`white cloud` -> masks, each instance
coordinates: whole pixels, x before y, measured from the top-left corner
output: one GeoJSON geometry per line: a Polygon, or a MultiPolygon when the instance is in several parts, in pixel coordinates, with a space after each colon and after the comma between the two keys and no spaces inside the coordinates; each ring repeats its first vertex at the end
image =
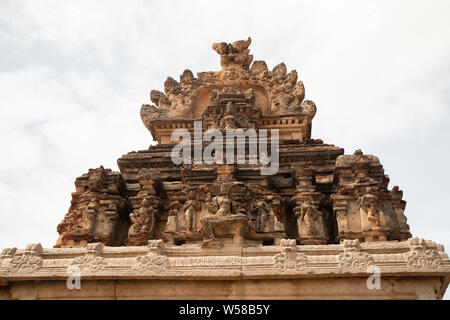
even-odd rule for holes
{"type": "Polygon", "coordinates": [[[313,136],[346,148],[347,153],[359,148],[377,153],[394,182],[401,186],[409,203],[406,211],[415,234],[450,244],[447,233],[449,220],[444,213],[445,183],[450,177],[447,162],[439,159],[448,153],[450,85],[450,42],[448,38],[450,6],[448,1],[342,1],[245,1],[230,1],[220,4],[210,1],[34,1],[4,1],[0,3],[0,157],[0,247],[40,241],[47,247],[52,246],[57,237],[55,228],[69,207],[74,178],[101,164],[117,170],[116,159],[128,151],[148,148],[152,138],[138,118],[140,105],[149,101],[148,94],[151,89],[161,89],[166,76],[178,77],[186,67],[196,72],[219,69],[219,58],[210,48],[213,41],[232,41],[252,36],[251,50],[256,60],[266,60],[270,68],[284,60],[289,69],[297,69],[306,87],[307,98],[316,102],[318,110],[313,126],[313,136]],[[435,188],[418,188],[422,185],[435,185],[435,188]],[[435,151],[437,155],[433,158],[426,156],[435,151]]]}

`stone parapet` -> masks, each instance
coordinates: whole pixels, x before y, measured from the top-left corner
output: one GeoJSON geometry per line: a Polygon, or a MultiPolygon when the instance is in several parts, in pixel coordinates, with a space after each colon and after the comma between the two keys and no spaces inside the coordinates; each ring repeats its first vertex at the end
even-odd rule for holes
{"type": "MultiPolygon", "coordinates": [[[[4,249],[0,259],[0,287],[2,291],[29,285],[31,280],[34,285],[47,287],[58,286],[60,293],[48,298],[66,297],[70,290],[60,285],[61,281],[65,282],[74,266],[79,267],[81,283],[89,285],[96,281],[112,281],[137,285],[150,288],[164,280],[172,290],[176,287],[180,291],[186,291],[186,298],[193,294],[184,285],[195,279],[199,285],[208,283],[213,288],[223,282],[248,282],[252,280],[260,280],[267,285],[261,284],[261,290],[266,290],[272,280],[284,287],[291,283],[310,281],[315,286],[333,287],[333,293],[322,292],[321,298],[351,298],[352,294],[345,285],[341,288],[339,283],[352,283],[360,288],[374,272],[379,272],[381,283],[381,289],[366,289],[364,296],[353,296],[353,298],[370,298],[372,294],[378,295],[385,284],[407,283],[411,288],[420,283],[426,283],[434,288],[435,295],[423,297],[419,291],[415,291],[408,296],[399,296],[406,292],[400,290],[398,298],[413,298],[440,299],[446,289],[450,274],[450,261],[442,246],[431,241],[414,238],[409,240],[400,242],[394,241],[361,243],[357,240],[344,240],[341,244],[331,245],[297,245],[295,240],[284,239],[276,246],[202,248],[198,245],[185,245],[181,246],[167,245],[162,240],[150,240],[148,246],[109,247],[99,243],[91,244],[84,248],[55,248],[36,250],[41,245],[28,246],[26,250],[4,249]]],[[[192,298],[207,297],[201,288],[192,298]]],[[[293,296],[289,298],[316,298],[298,292],[298,296],[293,296]]],[[[183,298],[180,296],[172,296],[162,293],[160,298],[183,298]]],[[[282,298],[289,290],[279,296],[270,296],[270,298],[282,298]]],[[[242,298],[259,298],[253,294],[242,298]]],[[[25,292],[29,293],[34,291],[27,288],[25,292]]],[[[99,298],[108,298],[106,294],[99,298]]]]}

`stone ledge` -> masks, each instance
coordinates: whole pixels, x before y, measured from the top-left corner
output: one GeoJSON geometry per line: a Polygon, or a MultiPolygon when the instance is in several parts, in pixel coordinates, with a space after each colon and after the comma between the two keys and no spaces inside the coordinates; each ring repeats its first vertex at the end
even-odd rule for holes
{"type": "Polygon", "coordinates": [[[212,300],[233,299],[272,299],[372,299],[425,299],[430,300],[443,298],[438,289],[443,287],[440,277],[385,277],[381,279],[380,289],[367,290],[366,277],[353,277],[351,278],[284,279],[254,280],[250,279],[238,280],[170,280],[135,280],[131,279],[111,280],[82,280],[80,290],[68,290],[65,281],[59,280],[30,281],[14,282],[7,287],[0,287],[0,299],[119,299],[150,299],[154,300],[163,299],[185,300],[200,299],[212,300]]]}
{"type": "Polygon", "coordinates": [[[0,257],[0,282],[22,281],[27,280],[66,279],[68,275],[68,267],[78,266],[82,278],[89,279],[268,279],[326,277],[352,277],[372,274],[374,270],[367,270],[371,266],[377,266],[382,275],[397,276],[437,276],[446,278],[450,276],[450,261],[442,246],[432,242],[414,238],[400,242],[392,241],[360,244],[358,240],[346,240],[338,245],[296,245],[295,240],[283,240],[279,246],[242,247],[226,247],[219,249],[205,249],[195,245],[172,246],[166,244],[160,240],[150,240],[148,247],[107,247],[99,243],[91,244],[84,248],[56,248],[33,251],[5,249],[0,257]]]}

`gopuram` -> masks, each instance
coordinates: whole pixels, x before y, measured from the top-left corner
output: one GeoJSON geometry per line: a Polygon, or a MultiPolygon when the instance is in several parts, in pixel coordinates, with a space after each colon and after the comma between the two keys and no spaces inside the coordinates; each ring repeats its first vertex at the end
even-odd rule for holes
{"type": "Polygon", "coordinates": [[[406,203],[398,186],[388,188],[389,180],[378,158],[358,150],[347,156],[341,148],[311,137],[313,119],[316,113],[315,103],[305,99],[305,89],[295,70],[289,71],[282,62],[270,70],[264,61],[254,61],[249,49],[251,38],[231,43],[214,43],[212,48],[220,57],[221,71],[193,74],[189,69],[183,72],[178,81],[170,77],[164,82],[164,92],[152,90],[150,96],[151,104],[144,104],[140,111],[142,121],[158,144],[145,150],[129,153],[118,159],[119,173],[102,167],[92,169],[75,180],[75,191],[68,211],[57,227],[59,235],[54,248],[45,249],[39,244],[30,244],[24,249],[6,248],[0,254],[0,299],[441,299],[449,283],[450,261],[442,245],[426,240],[412,237],[404,212],[406,203]],[[244,134],[244,139],[236,138],[229,134],[244,134]]]}

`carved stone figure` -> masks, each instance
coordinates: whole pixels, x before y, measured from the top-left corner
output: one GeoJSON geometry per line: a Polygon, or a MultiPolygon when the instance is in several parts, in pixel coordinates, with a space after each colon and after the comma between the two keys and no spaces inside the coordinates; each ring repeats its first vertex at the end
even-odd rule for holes
{"type": "Polygon", "coordinates": [[[224,184],[220,188],[221,194],[209,200],[206,204],[207,208],[217,216],[226,216],[231,214],[231,200],[229,197],[228,191],[229,186],[224,184]]]}
{"type": "Polygon", "coordinates": [[[306,202],[293,209],[297,219],[298,233],[299,234],[298,238],[301,244],[321,244],[326,243],[328,239],[327,230],[325,223],[324,214],[316,208],[316,206],[310,203],[306,202]]]}
{"type": "Polygon", "coordinates": [[[296,210],[296,215],[298,215],[298,221],[300,224],[304,224],[305,230],[306,230],[305,235],[306,236],[315,236],[319,233],[315,225],[316,220],[320,217],[321,217],[321,213],[316,209],[312,206],[307,204],[302,206],[301,206],[299,210],[296,210]]]}
{"type": "Polygon", "coordinates": [[[228,44],[224,42],[218,43],[213,43],[212,48],[221,56],[220,60],[222,68],[226,68],[237,67],[245,69],[248,69],[253,59],[253,56],[248,54],[249,50],[248,48],[252,42],[250,36],[246,41],[242,40],[233,42],[232,44],[228,44]]]}
{"type": "Polygon", "coordinates": [[[154,208],[150,206],[150,205],[147,199],[143,199],[138,212],[134,211],[130,214],[131,226],[129,229],[128,236],[127,244],[130,245],[147,241],[153,238],[156,224],[156,219],[154,215],[154,208]]]}
{"type": "Polygon", "coordinates": [[[193,227],[195,222],[195,216],[197,211],[200,210],[200,206],[199,202],[195,199],[195,193],[192,189],[188,194],[189,198],[181,209],[185,211],[185,215],[187,222],[187,227],[188,231],[194,231],[193,227]]]}
{"type": "Polygon", "coordinates": [[[169,214],[165,230],[164,232],[167,233],[175,233],[180,230],[179,229],[178,217],[180,213],[180,209],[182,208],[182,204],[177,200],[173,201],[169,204],[169,214]]]}
{"type": "Polygon", "coordinates": [[[242,128],[246,129],[251,128],[253,129],[257,127],[258,118],[261,116],[261,109],[254,107],[255,101],[255,93],[253,89],[244,90],[238,87],[226,87],[220,90],[216,89],[212,89],[209,99],[209,104],[205,111],[202,114],[203,125],[209,129],[221,129],[221,130],[242,128]]]}
{"type": "Polygon", "coordinates": [[[226,129],[234,129],[239,127],[238,120],[236,115],[233,111],[232,104],[231,102],[228,102],[224,116],[221,120],[220,123],[220,127],[226,129]]]}
{"type": "Polygon", "coordinates": [[[232,200],[230,199],[229,192],[230,184],[222,184],[220,187],[220,195],[208,199],[206,203],[207,209],[212,212],[212,215],[204,217],[200,220],[201,224],[201,231],[204,240],[202,246],[205,247],[222,247],[224,244],[216,239],[219,233],[226,236],[228,234],[232,236],[234,245],[242,245],[245,230],[247,223],[247,217],[242,214],[232,214],[232,200]]]}
{"type": "Polygon", "coordinates": [[[380,226],[380,220],[379,216],[380,206],[379,202],[376,196],[372,194],[365,194],[359,198],[358,202],[363,215],[367,220],[367,226],[369,230],[379,230],[380,226]]]}
{"type": "Polygon", "coordinates": [[[252,204],[251,211],[252,212],[256,213],[257,218],[256,219],[256,232],[273,232],[275,229],[275,217],[271,209],[268,204],[264,201],[258,200],[252,204]]]}

